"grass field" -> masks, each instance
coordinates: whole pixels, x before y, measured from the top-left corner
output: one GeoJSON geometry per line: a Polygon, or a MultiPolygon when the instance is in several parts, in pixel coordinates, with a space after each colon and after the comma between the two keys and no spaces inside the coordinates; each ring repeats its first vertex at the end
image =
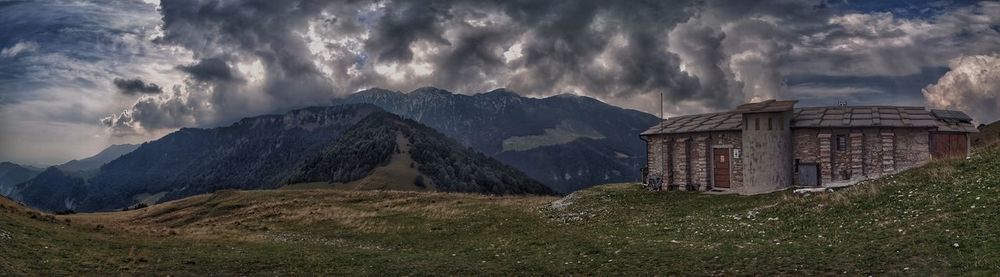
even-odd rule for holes
{"type": "Polygon", "coordinates": [[[831,274],[868,275],[997,275],[1000,271],[1000,214],[1000,152],[993,150],[966,160],[935,163],[890,177],[861,184],[832,193],[808,196],[777,193],[756,196],[712,195],[679,192],[648,193],[635,184],[612,184],[581,191],[562,199],[551,197],[505,197],[425,192],[321,190],[225,191],[156,205],[142,210],[112,213],[49,216],[4,203],[0,215],[0,272],[34,275],[97,273],[173,275],[209,274],[234,275],[318,274],[353,275],[508,275],[520,273],[572,275],[808,275],[831,274]]]}

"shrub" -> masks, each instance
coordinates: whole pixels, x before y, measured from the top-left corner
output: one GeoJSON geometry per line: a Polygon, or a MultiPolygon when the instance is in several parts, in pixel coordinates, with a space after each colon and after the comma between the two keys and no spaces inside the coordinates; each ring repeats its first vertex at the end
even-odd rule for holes
{"type": "Polygon", "coordinates": [[[56,215],[69,215],[77,213],[73,210],[71,209],[67,209],[65,210],[64,210],[56,212],[56,215]]]}
{"type": "Polygon", "coordinates": [[[414,185],[421,188],[426,188],[426,184],[423,176],[422,175],[418,175],[415,179],[414,181],[414,185]]]}

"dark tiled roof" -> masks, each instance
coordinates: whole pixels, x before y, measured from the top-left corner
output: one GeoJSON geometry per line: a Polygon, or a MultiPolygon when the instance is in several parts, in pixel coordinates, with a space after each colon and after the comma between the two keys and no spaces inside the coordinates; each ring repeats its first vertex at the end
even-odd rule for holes
{"type": "Polygon", "coordinates": [[[923,127],[930,128],[938,126],[930,112],[921,107],[862,106],[854,106],[844,107],[838,106],[836,107],[812,107],[795,109],[795,114],[792,121],[792,127],[876,127],[923,127]]]}
{"type": "Polygon", "coordinates": [[[798,101],[794,100],[786,100],[780,101],[772,100],[762,101],[763,102],[749,103],[743,104],[739,106],[732,112],[739,113],[763,113],[774,112],[789,111],[793,109],[794,105],[798,101]]]}
{"type": "MultiPolygon", "coordinates": [[[[829,128],[874,127],[923,128],[935,128],[939,131],[952,132],[978,132],[969,116],[959,111],[941,110],[929,111],[922,107],[880,106],[836,106],[834,107],[810,107],[793,109],[794,116],[791,124],[791,128],[829,128]]],[[[725,131],[740,130],[742,126],[741,110],[751,113],[759,112],[763,110],[778,111],[789,110],[783,108],[790,102],[794,105],[794,101],[764,101],[769,104],[750,106],[742,105],[734,111],[728,112],[672,117],[664,120],[659,124],[642,133],[641,135],[701,132],[708,131],[725,131]]]]}
{"type": "Polygon", "coordinates": [[[692,115],[672,117],[662,121],[657,125],[642,133],[641,135],[669,133],[684,133],[710,131],[739,130],[742,128],[742,117],[740,113],[727,112],[717,113],[692,115]]]}

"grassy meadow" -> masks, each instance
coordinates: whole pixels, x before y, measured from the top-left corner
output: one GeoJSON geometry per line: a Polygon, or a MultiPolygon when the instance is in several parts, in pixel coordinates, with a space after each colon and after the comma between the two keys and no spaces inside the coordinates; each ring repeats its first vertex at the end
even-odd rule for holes
{"type": "Polygon", "coordinates": [[[9,275],[139,274],[144,275],[315,275],[508,275],[524,273],[562,275],[968,275],[996,276],[1000,271],[1000,152],[991,149],[970,159],[936,163],[830,193],[800,196],[785,192],[754,196],[715,195],[681,192],[649,193],[636,184],[611,184],[580,191],[567,197],[517,196],[496,197],[453,193],[311,189],[254,191],[225,191],[169,202],[134,211],[56,216],[38,213],[5,201],[0,204],[0,271],[9,275]]]}

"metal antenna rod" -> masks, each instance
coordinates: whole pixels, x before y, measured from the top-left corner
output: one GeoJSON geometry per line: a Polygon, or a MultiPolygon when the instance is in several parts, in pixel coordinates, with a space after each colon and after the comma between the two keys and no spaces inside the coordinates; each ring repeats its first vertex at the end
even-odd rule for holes
{"type": "Polygon", "coordinates": [[[664,118],[664,96],[664,92],[660,92],[659,106],[660,110],[660,119],[663,120],[664,118]]]}

